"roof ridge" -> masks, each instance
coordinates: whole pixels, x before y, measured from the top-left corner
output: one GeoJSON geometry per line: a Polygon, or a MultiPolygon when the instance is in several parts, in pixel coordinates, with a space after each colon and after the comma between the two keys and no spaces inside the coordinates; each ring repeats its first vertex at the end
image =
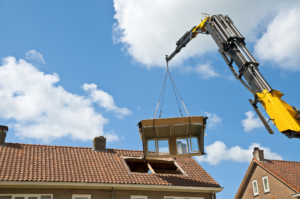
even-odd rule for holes
{"type": "MultiPolygon", "coordinates": [[[[112,150],[119,150],[119,151],[137,151],[137,152],[144,152],[142,150],[112,149],[112,150]]],[[[111,149],[111,148],[110,148],[111,149]]]]}
{"type": "MultiPolygon", "coordinates": [[[[94,148],[92,147],[86,147],[74,146],[70,146],[54,145],[50,145],[36,144],[20,143],[6,142],[6,144],[12,145],[16,145],[18,144],[23,145],[34,146],[38,146],[53,147],[68,148],[74,148],[89,149],[94,148]]],[[[107,150],[122,151],[128,151],[143,152],[142,150],[135,150],[123,149],[119,149],[107,148],[107,150]]]]}
{"type": "Polygon", "coordinates": [[[293,161],[281,160],[267,159],[264,160],[274,161],[283,162],[296,163],[300,163],[300,162],[296,161],[293,161]]]}
{"type": "Polygon", "coordinates": [[[20,144],[21,145],[36,146],[41,146],[50,147],[54,147],[69,148],[89,148],[89,149],[93,147],[84,147],[68,146],[54,145],[50,145],[36,144],[32,144],[22,143],[18,143],[6,142],[6,144],[12,145],[16,145],[20,144]]]}

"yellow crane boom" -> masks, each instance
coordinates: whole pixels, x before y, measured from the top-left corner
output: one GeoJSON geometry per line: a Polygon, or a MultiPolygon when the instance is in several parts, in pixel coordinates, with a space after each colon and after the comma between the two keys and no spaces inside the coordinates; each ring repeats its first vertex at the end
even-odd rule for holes
{"type": "Polygon", "coordinates": [[[219,51],[235,77],[254,95],[254,100],[249,99],[249,101],[263,123],[270,134],[274,133],[270,126],[257,106],[257,103],[260,103],[266,111],[274,125],[277,127],[280,132],[291,138],[300,138],[300,112],[297,108],[290,105],[280,98],[284,95],[279,91],[275,90],[271,87],[260,73],[258,69],[259,64],[245,46],[245,39],[237,29],[232,21],[228,16],[218,15],[209,16],[206,13],[204,18],[199,25],[194,27],[183,35],[176,44],[177,46],[175,50],[171,55],[166,57],[166,61],[168,62],[184,47],[194,38],[200,33],[203,34],[210,34],[219,47],[219,51]],[[238,68],[237,72],[232,64],[234,62],[238,68]]]}

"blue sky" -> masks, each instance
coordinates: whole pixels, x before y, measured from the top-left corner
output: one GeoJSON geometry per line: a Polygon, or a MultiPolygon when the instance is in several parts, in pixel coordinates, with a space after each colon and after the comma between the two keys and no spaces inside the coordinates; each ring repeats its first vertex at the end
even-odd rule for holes
{"type": "MultiPolygon", "coordinates": [[[[109,140],[107,147],[112,148],[141,150],[142,146],[136,125],[142,119],[153,118],[165,72],[165,55],[174,51],[176,40],[192,27],[201,22],[201,12],[229,15],[239,30],[246,38],[247,46],[260,63],[260,71],[274,89],[279,90],[285,94],[283,99],[292,105],[300,107],[299,76],[300,29],[299,22],[299,6],[294,0],[287,3],[265,1],[261,4],[257,1],[245,2],[232,1],[236,8],[217,0],[214,4],[197,1],[133,1],[109,1],[26,1],[0,1],[0,27],[0,55],[2,59],[0,70],[0,124],[10,126],[6,142],[9,142],[92,147],[92,137],[105,134],[109,140]]],[[[198,35],[170,64],[170,70],[190,115],[204,115],[209,117],[205,140],[207,156],[196,159],[201,165],[224,189],[217,198],[233,198],[246,171],[252,156],[253,147],[258,145],[265,149],[266,158],[299,161],[299,140],[286,138],[272,125],[275,135],[269,135],[257,119],[248,101],[252,96],[233,76],[219,54],[211,37],[207,35],[198,35]]],[[[167,84],[162,117],[180,117],[179,113],[169,80],[167,84]]]]}

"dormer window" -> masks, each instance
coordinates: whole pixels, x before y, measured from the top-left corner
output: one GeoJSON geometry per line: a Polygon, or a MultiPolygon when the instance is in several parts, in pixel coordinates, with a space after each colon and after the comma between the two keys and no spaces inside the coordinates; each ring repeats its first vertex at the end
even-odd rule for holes
{"type": "Polygon", "coordinates": [[[162,158],[166,158],[184,156],[199,156],[204,155],[204,134],[206,123],[206,117],[198,116],[192,117],[168,118],[150,119],[146,120],[142,120],[139,124],[139,130],[141,139],[143,142],[143,150],[145,159],[162,158]]]}

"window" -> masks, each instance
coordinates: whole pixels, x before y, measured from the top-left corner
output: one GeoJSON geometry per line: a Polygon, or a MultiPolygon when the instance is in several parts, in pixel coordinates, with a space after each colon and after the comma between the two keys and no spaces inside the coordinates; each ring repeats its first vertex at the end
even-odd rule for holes
{"type": "Polygon", "coordinates": [[[199,138],[191,136],[188,138],[180,138],[176,139],[177,149],[177,153],[180,154],[198,153],[200,153],[198,139],[199,138]]]}
{"type": "Polygon", "coordinates": [[[253,180],[255,181],[252,181],[253,190],[254,196],[260,195],[259,194],[258,189],[257,180],[253,180]]]}
{"type": "Polygon", "coordinates": [[[184,172],[176,162],[172,160],[173,161],[161,160],[148,160],[133,158],[124,158],[125,161],[128,167],[131,172],[147,173],[160,174],[185,174],[184,172]]]}
{"type": "Polygon", "coordinates": [[[156,140],[148,140],[148,151],[150,156],[163,155],[168,155],[170,154],[169,149],[169,140],[167,139],[160,139],[156,140]]]}
{"type": "Polygon", "coordinates": [[[77,194],[73,194],[72,197],[72,199],[91,199],[91,195],[87,195],[77,194]]]}
{"type": "Polygon", "coordinates": [[[52,199],[53,197],[53,195],[51,194],[0,194],[0,199],[52,199]]]}
{"type": "Polygon", "coordinates": [[[148,196],[141,196],[135,195],[131,195],[131,199],[148,199],[148,196]]]}
{"type": "Polygon", "coordinates": [[[265,194],[266,193],[270,192],[270,190],[267,176],[266,176],[262,178],[264,190],[265,194]]]}
{"type": "Polygon", "coordinates": [[[188,152],[188,140],[187,138],[185,139],[177,139],[177,153],[180,154],[187,154],[188,152]]]}

